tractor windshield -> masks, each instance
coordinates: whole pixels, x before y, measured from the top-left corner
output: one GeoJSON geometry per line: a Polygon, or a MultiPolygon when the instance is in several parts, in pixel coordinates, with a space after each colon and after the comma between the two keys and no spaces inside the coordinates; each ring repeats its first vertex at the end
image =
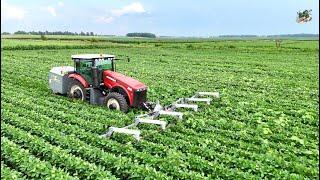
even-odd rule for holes
{"type": "Polygon", "coordinates": [[[96,59],[95,62],[96,65],[99,69],[104,70],[111,70],[112,68],[112,60],[108,58],[106,59],[96,59]]]}

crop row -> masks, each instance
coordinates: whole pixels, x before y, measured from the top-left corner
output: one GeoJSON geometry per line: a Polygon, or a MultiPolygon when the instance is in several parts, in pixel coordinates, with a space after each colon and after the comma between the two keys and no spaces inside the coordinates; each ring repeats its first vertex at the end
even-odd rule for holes
{"type": "MultiPolygon", "coordinates": [[[[277,137],[276,138],[277,134],[274,135],[276,139],[276,141],[280,140],[284,137],[281,136],[277,137]]],[[[288,127],[287,131],[290,132],[291,132],[291,128],[290,127],[292,126],[288,126],[288,127]]],[[[201,131],[201,132],[209,128],[202,129],[204,128],[198,130],[201,131]]],[[[204,126],[209,127],[207,126],[211,124],[209,124],[210,122],[210,121],[204,126]]],[[[303,132],[305,133],[309,133],[307,134],[312,133],[312,131],[310,132],[309,130],[308,132],[303,132]]],[[[228,123],[230,124],[226,124],[226,125],[230,125],[235,123],[228,123]]],[[[306,128],[309,128],[313,126],[311,126],[306,126],[306,128]]],[[[57,97],[52,97],[54,98],[50,98],[53,99],[57,97]]],[[[313,134],[310,135],[314,136],[314,132],[313,134]]],[[[294,129],[292,129],[295,131],[298,131],[294,129]]],[[[296,122],[299,123],[299,122],[300,121],[296,122]]],[[[220,112],[215,112],[218,113],[220,112]]],[[[250,118],[249,116],[248,118],[250,118]]],[[[199,125],[201,125],[200,123],[199,125]]],[[[213,125],[215,125],[214,123],[213,125]]],[[[279,142],[275,142],[277,143],[279,142]]]]}
{"type": "MultiPolygon", "coordinates": [[[[188,153],[188,151],[192,150],[192,152],[198,154],[202,152],[204,153],[200,155],[202,155],[205,157],[210,158],[210,160],[216,161],[215,159],[218,158],[220,162],[221,161],[225,160],[225,157],[218,154],[211,150],[214,150],[212,149],[207,151],[205,150],[200,150],[202,149],[195,146],[187,145],[189,146],[183,146],[187,142],[176,143],[172,143],[175,142],[170,139],[163,137],[159,139],[165,144],[176,146],[177,144],[182,145],[182,146],[182,148],[178,148],[187,153],[188,153]],[[213,157],[214,159],[212,159],[213,157]],[[166,139],[168,140],[165,140],[166,139]],[[193,149],[190,149],[191,148],[193,149]]],[[[233,161],[229,161],[236,164],[243,165],[240,167],[245,168],[247,163],[248,166],[254,162],[247,162],[243,160],[240,160],[240,162],[242,161],[246,164],[239,164],[237,158],[233,161]]],[[[149,147],[150,145],[150,143],[145,146],[139,145],[141,149],[142,148],[149,147]]],[[[244,152],[246,155],[242,157],[250,157],[250,154],[244,152]]],[[[161,149],[161,147],[159,145],[154,147],[155,148],[161,149]]],[[[239,151],[236,149],[234,149],[235,153],[239,151]]],[[[236,157],[231,158],[230,156],[230,159],[234,159],[236,157]]],[[[53,127],[57,127],[55,124],[53,127]]],[[[94,137],[93,135],[93,137],[91,136],[92,140],[94,137]]],[[[218,150],[219,150],[219,148],[215,148],[218,150]]],[[[239,153],[243,155],[244,155],[243,153],[239,153]]],[[[269,170],[274,170],[273,168],[269,170]]],[[[158,139],[160,138],[156,138],[154,139],[158,139]]],[[[31,118],[33,116],[32,114],[31,118]]],[[[60,129],[63,130],[63,128],[60,129]]],[[[266,169],[265,172],[267,172],[266,169]]],[[[180,141],[182,140],[177,140],[180,141]]],[[[201,148],[204,149],[206,148],[201,148]]],[[[23,121],[25,121],[24,119],[23,121]]],[[[166,150],[165,148],[164,150],[166,150]]],[[[154,153],[156,153],[155,151],[154,153]]],[[[309,172],[308,170],[307,172],[309,172]]],[[[97,140],[97,137],[96,138],[97,140]]]]}
{"type": "MultiPolygon", "coordinates": [[[[8,50],[12,51],[21,50],[49,50],[66,49],[90,49],[109,48],[114,48],[119,47],[119,45],[107,44],[99,44],[101,45],[95,44],[89,44],[87,45],[25,45],[7,46],[1,47],[1,50],[8,50]]],[[[122,46],[124,46],[123,44],[122,46]]]]}
{"type": "MultiPolygon", "coordinates": [[[[166,155],[169,148],[164,146],[163,147],[158,144],[151,143],[146,141],[142,141],[141,143],[135,144],[133,145],[138,147],[141,151],[146,151],[153,154],[158,156],[159,155],[164,156],[166,155]]],[[[196,159],[198,158],[198,161],[202,163],[201,167],[203,168],[196,167],[198,166],[193,163],[193,159],[189,156],[185,157],[184,155],[180,155],[181,159],[183,156],[185,160],[190,161],[189,164],[189,168],[194,169],[198,171],[202,171],[207,173],[212,172],[214,172],[212,168],[214,164],[218,165],[218,164],[206,161],[199,157],[194,154],[193,153],[193,158],[196,159]]],[[[96,136],[98,135],[83,132],[79,133],[78,138],[85,137],[85,135],[89,136],[83,140],[87,141],[89,143],[93,141],[93,139],[95,139],[99,141],[101,141],[102,140],[96,136]]],[[[115,145],[114,144],[110,145],[111,141],[110,143],[109,140],[99,144],[94,144],[95,146],[99,146],[104,149],[111,145],[111,147],[115,145]]],[[[56,123],[51,126],[57,129],[64,130],[69,129],[65,126],[60,128],[58,124],[60,123],[56,123]]],[[[86,131],[86,126],[84,122],[81,127],[85,129],[83,130],[86,131]]],[[[123,143],[127,140],[129,139],[124,139],[120,142],[123,143]]],[[[128,149],[129,152],[134,152],[133,149],[128,149]]],[[[50,118],[46,118],[48,123],[50,120],[50,118]]],[[[126,156],[130,156],[129,154],[125,153],[126,156]]],[[[108,149],[108,151],[113,151],[112,149],[108,149]]],[[[81,121],[81,118],[76,120],[81,121]]],[[[124,153],[122,152],[114,152],[117,153],[124,153]]],[[[121,145],[122,144],[117,144],[117,146],[121,145]]],[[[71,127],[75,129],[75,126],[71,127]]],[[[159,162],[158,164],[157,162],[158,166],[160,166],[159,162]]],[[[175,147],[173,146],[169,145],[171,146],[169,147],[175,147]]],[[[164,135],[160,135],[161,137],[164,135]]],[[[43,117],[45,118],[44,114],[43,117]]],[[[39,108],[36,109],[39,110],[39,108]]],[[[51,116],[54,117],[56,116],[51,116]]]]}
{"type": "Polygon", "coordinates": [[[56,97],[55,96],[55,98],[56,98],[56,97]]]}
{"type": "MultiPolygon", "coordinates": [[[[78,138],[95,147],[99,147],[104,150],[116,154],[134,158],[141,163],[148,164],[152,167],[167,173],[178,178],[183,178],[192,177],[196,178],[198,176],[204,178],[201,175],[186,169],[189,166],[196,167],[195,165],[179,161],[178,164],[176,158],[172,160],[172,157],[165,158],[157,156],[152,156],[149,154],[144,152],[140,152],[134,149],[128,145],[125,146],[116,142],[111,140],[107,140],[103,138],[99,138],[97,134],[92,134],[85,131],[85,129],[82,129],[74,125],[69,125],[61,123],[58,121],[47,118],[42,115],[38,117],[37,124],[38,122],[41,127],[49,129],[52,131],[55,131],[50,127],[55,127],[55,129],[63,132],[65,136],[75,136],[78,138]],[[175,164],[177,168],[170,167],[175,164]]],[[[31,120],[23,118],[9,112],[5,112],[6,116],[14,116],[7,121],[15,125],[19,123],[26,123],[26,125],[19,125],[19,127],[23,128],[36,134],[43,137],[43,134],[39,133],[31,128],[36,125],[31,120]],[[18,120],[14,119],[20,119],[18,120]]],[[[146,145],[146,151],[156,150],[156,148],[151,148],[146,145]]],[[[4,103],[4,108],[8,108],[7,103],[4,103]]],[[[15,113],[21,115],[15,108],[15,113]]],[[[35,116],[30,111],[30,117],[35,116]]],[[[197,168],[198,171],[202,169],[197,168]]],[[[26,116],[25,114],[23,115],[20,116],[26,116]]]]}
{"type": "Polygon", "coordinates": [[[42,139],[34,136],[24,131],[15,128],[3,122],[2,121],[1,126],[3,135],[8,138],[12,141],[24,147],[29,149],[29,152],[42,159],[55,165],[55,166],[65,170],[73,176],[76,176],[82,179],[101,179],[105,178],[110,179],[115,179],[110,173],[95,165],[87,162],[77,157],[70,155],[67,151],[62,149],[58,147],[53,146],[42,139]]]}
{"type": "MultiPolygon", "coordinates": [[[[214,151],[214,149],[210,148],[212,150],[203,150],[206,149],[206,148],[194,146],[180,140],[177,141],[181,141],[181,143],[177,143],[169,138],[164,137],[160,136],[162,137],[153,139],[158,140],[160,139],[160,143],[166,144],[172,147],[179,145],[181,150],[189,154],[190,152],[198,154],[210,159],[211,160],[216,161],[216,158],[220,159],[217,161],[221,161],[225,160],[226,163],[226,157],[225,157],[220,154],[219,154],[215,152],[222,148],[216,147],[214,151]]],[[[233,162],[229,160],[232,164],[237,164],[241,165],[242,168],[246,167],[246,163],[248,165],[253,163],[254,162],[250,162],[236,158],[233,162]],[[244,163],[239,163],[242,162],[244,163]]],[[[145,148],[150,146],[150,142],[144,146],[140,144],[141,145],[137,145],[142,149],[146,149],[145,148]]],[[[163,149],[158,145],[156,143],[153,148],[158,148],[162,149],[160,152],[165,152],[166,149],[163,149]]],[[[242,157],[250,157],[249,153],[243,152],[239,154],[245,155],[242,157]]],[[[253,154],[254,157],[258,159],[263,160],[264,157],[262,158],[253,154]]],[[[240,151],[236,149],[235,149],[235,153],[240,151]]],[[[232,158],[232,156],[228,159],[234,159],[235,157],[232,158]]],[[[270,170],[276,170],[272,168],[271,168],[270,170]]],[[[152,152],[155,153],[157,152],[152,152]]]]}
{"type": "MultiPolygon", "coordinates": [[[[88,122],[93,124],[87,126],[92,129],[93,132],[97,132],[97,128],[101,127],[103,126],[97,126],[96,121],[98,122],[105,123],[105,125],[117,125],[124,126],[123,122],[117,122],[117,119],[124,119],[121,117],[117,117],[113,116],[115,120],[110,120],[108,112],[108,118],[98,114],[107,112],[109,111],[104,111],[101,107],[102,112],[96,107],[97,111],[93,117],[92,112],[87,109],[81,109],[81,115],[75,111],[71,111],[60,103],[65,103],[66,101],[56,97],[46,97],[48,98],[39,102],[40,104],[44,103],[45,106],[51,107],[56,109],[67,110],[70,112],[66,118],[72,119],[75,115],[80,116],[86,119],[90,119],[94,118],[95,122],[88,122]],[[51,102],[58,102],[54,104],[51,102]]],[[[205,121],[197,119],[193,119],[191,125],[195,123],[200,124],[204,124],[202,128],[199,124],[197,127],[191,126],[189,128],[198,131],[192,134],[193,136],[197,133],[203,134],[201,132],[206,132],[207,134],[211,134],[216,131],[225,131],[225,130],[229,131],[233,129],[236,131],[240,131],[236,128],[235,130],[231,124],[226,124],[226,126],[217,128],[215,127],[217,124],[211,128],[207,128],[211,121],[205,121]]],[[[255,136],[251,135],[256,132],[251,129],[251,132],[246,130],[246,134],[245,136],[232,133],[230,135],[231,138],[240,138],[245,141],[252,144],[253,139],[257,144],[261,144],[261,139],[259,136],[255,136]]],[[[271,147],[279,147],[279,142],[278,140],[273,143],[273,142],[269,140],[271,147]]],[[[67,103],[74,108],[82,107],[80,106],[77,107],[77,103],[67,103]]],[[[32,97],[35,93],[27,91],[23,91],[27,94],[30,94],[32,97]]],[[[125,121],[126,122],[132,121],[130,119],[125,121]]],[[[280,144],[281,148],[286,147],[280,144]]],[[[284,138],[282,135],[278,138],[284,138]]],[[[187,122],[186,127],[188,127],[188,123],[187,122]]],[[[185,131],[180,133],[186,133],[185,131]]],[[[237,142],[240,139],[236,139],[237,142]]],[[[101,132],[101,128],[99,131],[98,132],[101,132]]],[[[292,148],[288,149],[291,150],[292,148]]],[[[74,122],[77,123],[77,121],[74,122]]],[[[111,117],[112,119],[112,114],[111,117]]]]}
{"type": "MultiPolygon", "coordinates": [[[[318,106],[317,75],[317,54],[312,52],[319,48],[313,43],[299,43],[303,48],[293,49],[283,48],[277,49],[269,42],[232,42],[222,43],[218,42],[185,44],[156,43],[129,44],[93,44],[97,45],[107,45],[103,48],[91,49],[83,49],[15,51],[4,50],[1,65],[1,100],[3,132],[2,136],[15,144],[21,149],[29,150],[30,155],[55,167],[63,170],[65,174],[76,176],[77,168],[72,168],[70,163],[62,165],[58,162],[69,159],[77,159],[87,165],[91,164],[104,171],[110,171],[112,175],[119,178],[200,179],[318,179],[318,168],[319,154],[317,145],[319,118],[316,110],[318,106]],[[172,124],[164,132],[158,131],[158,127],[144,124],[140,126],[143,139],[139,142],[134,141],[132,137],[115,133],[112,138],[102,138],[98,136],[107,130],[107,126],[121,127],[131,123],[134,116],[141,112],[133,109],[127,114],[107,110],[103,107],[91,105],[52,94],[47,84],[47,74],[51,67],[63,65],[73,65],[69,55],[77,53],[88,53],[88,51],[103,51],[107,53],[129,55],[132,59],[130,65],[120,61],[117,69],[121,72],[140,80],[148,85],[148,100],[154,101],[159,98],[162,104],[168,104],[180,97],[187,97],[198,91],[220,91],[222,96],[220,102],[214,102],[211,106],[201,107],[199,112],[185,113],[184,121],[176,121],[170,118],[163,118],[172,124]],[[54,161],[51,155],[55,152],[61,152],[63,156],[54,161]],[[153,171],[152,175],[145,175],[142,170],[153,171]],[[103,155],[111,159],[109,165],[103,155]],[[311,45],[312,47],[305,52],[301,52],[311,45]],[[123,168],[117,169],[123,162],[123,168]],[[158,77],[156,82],[153,77],[158,77]]],[[[16,41],[16,45],[44,45],[46,49],[55,42],[25,42],[21,44],[16,41]]],[[[21,173],[24,177],[29,178],[24,171],[4,161],[6,167],[21,173]]],[[[78,177],[83,178],[89,170],[79,173],[78,177]]],[[[58,46],[73,45],[69,42],[63,42],[58,46]]],[[[75,47],[86,43],[74,43],[75,47]]]]}
{"type": "Polygon", "coordinates": [[[17,171],[14,169],[12,169],[6,166],[2,160],[1,163],[1,179],[6,180],[13,180],[11,179],[21,180],[26,179],[21,172],[17,171]]]}
{"type": "Polygon", "coordinates": [[[10,167],[13,167],[17,169],[24,174],[29,178],[33,178],[38,179],[42,178],[59,179],[78,179],[72,177],[67,173],[62,170],[51,165],[49,162],[43,161],[33,156],[29,151],[24,149],[20,146],[19,146],[5,137],[1,137],[1,155],[2,161],[10,167]]]}
{"type": "MultiPolygon", "coordinates": [[[[219,80],[219,88],[234,86],[233,85],[244,90],[250,88],[250,91],[265,90],[266,86],[271,87],[270,84],[266,84],[268,79],[261,78],[263,79],[253,83],[241,82],[243,83],[236,82],[238,83],[231,83],[223,80],[223,79],[219,80]]],[[[204,69],[199,69],[200,71],[204,70],[215,71],[237,71],[237,73],[248,73],[248,70],[251,68],[252,64],[248,62],[248,65],[244,67],[243,63],[239,64],[238,66],[233,69],[223,64],[219,65],[212,66],[206,65],[208,66],[203,66],[203,62],[197,66],[204,69]]],[[[40,72],[44,73],[43,71],[50,67],[51,61],[49,61],[43,56],[31,63],[39,63],[30,65],[39,66],[40,64],[40,72]]],[[[30,76],[26,76],[23,78],[31,77],[35,73],[26,67],[19,66],[19,71],[26,73],[30,70],[30,76]]],[[[165,76],[172,77],[179,76],[179,71],[174,71],[169,74],[171,75],[165,75],[158,71],[154,72],[162,75],[160,76],[165,76]]],[[[280,76],[284,78],[288,78],[288,74],[285,72],[277,72],[277,74],[270,74],[266,77],[271,76],[280,76]]],[[[197,80],[197,79],[201,80],[201,76],[194,75],[194,76],[187,78],[182,79],[185,81],[193,80],[197,80]]],[[[276,84],[283,83],[287,84],[283,84],[288,88],[289,85],[294,85],[297,83],[292,84],[292,82],[289,84],[285,81],[277,81],[276,84]]],[[[18,64],[13,64],[6,61],[5,63],[11,66],[15,69],[18,68],[18,64]]],[[[192,62],[180,65],[183,67],[188,68],[192,63],[192,62]]],[[[168,81],[175,81],[175,79],[171,78],[164,78],[168,81]]],[[[6,71],[13,71],[14,74],[18,72],[8,69],[3,69],[6,71]]],[[[145,66],[151,66],[151,67],[155,65],[155,62],[145,66]]],[[[148,73],[148,71],[143,70],[139,73],[148,73]]],[[[211,75],[206,75],[210,78],[215,77],[211,75]]],[[[39,75],[38,78],[43,78],[44,76],[39,75]]],[[[20,57],[13,56],[14,60],[15,59],[20,57]]],[[[128,76],[132,74],[132,72],[128,72],[128,76]]],[[[291,76],[299,75],[299,72],[295,72],[298,73],[291,76]]],[[[194,71],[194,68],[189,70],[194,71]]],[[[65,61],[61,61],[62,64],[65,61]]],[[[308,76],[311,78],[313,76],[308,76]]],[[[285,91],[284,89],[280,91],[285,91]]],[[[192,82],[187,82],[190,83],[192,82]]],[[[300,94],[295,94],[298,95],[300,94]]]]}
{"type": "MultiPolygon", "coordinates": [[[[212,130],[217,131],[222,131],[222,132],[218,132],[220,133],[222,133],[224,132],[221,130],[223,129],[219,129],[215,128],[212,130]]],[[[196,136],[198,134],[202,134],[198,132],[195,132],[191,135],[196,136]]],[[[261,142],[261,139],[258,138],[256,141],[258,144],[261,142]]],[[[275,147],[280,146],[278,145],[280,144],[276,144],[272,147],[275,147]]],[[[46,106],[50,106],[50,105],[49,101],[47,104],[46,102],[46,106]]],[[[250,142],[250,139],[253,137],[248,138],[248,140],[249,140],[250,142]]],[[[207,132],[207,134],[210,134],[210,132],[207,132]]],[[[77,122],[79,121],[75,120],[73,120],[77,122]]],[[[86,115],[89,119],[90,115],[89,117],[86,115]]],[[[51,101],[51,100],[52,99],[48,100],[51,101]]],[[[82,114],[79,115],[82,116],[82,114]]],[[[40,104],[42,103],[41,101],[40,104]]],[[[176,129],[178,128],[173,128],[176,129]]],[[[187,132],[182,132],[185,133],[187,132]]],[[[52,100],[54,100],[53,98],[52,100]]],[[[76,104],[75,102],[74,104],[76,104]]],[[[53,104],[52,106],[54,106],[53,104]]],[[[57,106],[59,106],[58,104],[57,106]]],[[[95,117],[94,115],[93,117],[95,117]]],[[[184,131],[183,129],[182,131],[184,131]]],[[[231,134],[233,134],[232,132],[231,134]]],[[[281,146],[281,143],[280,145],[281,146]]]]}
{"type": "MultiPolygon", "coordinates": [[[[10,98],[10,93],[15,93],[14,89],[18,88],[21,93],[18,93],[19,97],[23,99],[30,96],[35,97],[40,95],[46,97],[45,99],[34,98],[34,100],[40,103],[46,103],[46,106],[56,109],[66,108],[66,104],[73,109],[78,111],[82,113],[77,113],[77,116],[82,116],[86,119],[91,120],[93,117],[95,121],[102,123],[107,123],[114,124],[121,123],[121,125],[125,125],[126,122],[123,121],[132,122],[132,118],[128,117],[123,114],[119,113],[114,113],[108,110],[104,107],[94,107],[96,106],[85,108],[86,103],[84,101],[83,103],[78,101],[76,102],[64,97],[56,95],[53,95],[49,92],[44,93],[38,89],[36,90],[32,90],[29,88],[12,83],[4,82],[1,87],[5,90],[1,93],[8,94],[8,98],[10,98]],[[123,119],[120,121],[117,119],[123,119]]],[[[75,116],[76,114],[72,113],[74,114],[70,114],[70,118],[75,116]]],[[[94,122],[92,122],[91,126],[95,127],[94,122]]],[[[47,90],[47,86],[45,89],[47,90]]]]}
{"type": "Polygon", "coordinates": [[[19,117],[11,113],[12,118],[6,116],[4,119],[5,122],[13,125],[22,129],[29,131],[31,134],[39,136],[43,138],[51,144],[56,146],[60,146],[61,148],[68,149],[69,153],[70,153],[90,162],[103,166],[114,174],[118,177],[124,178],[135,177],[135,176],[147,178],[148,177],[158,178],[162,179],[166,177],[166,178],[170,178],[157,171],[156,170],[146,165],[140,165],[130,159],[126,157],[116,156],[112,154],[93,146],[91,146],[80,140],[75,137],[75,135],[67,135],[62,132],[56,130],[45,126],[42,126],[30,120],[25,118],[19,117]]]}
{"type": "MultiPolygon", "coordinates": [[[[38,89],[36,90],[39,90],[39,88],[43,90],[43,91],[47,91],[48,92],[47,86],[44,86],[44,84],[42,78],[40,82],[40,80],[35,80],[35,78],[28,78],[27,82],[23,83],[20,79],[17,79],[16,82],[21,83],[23,84],[20,85],[28,87],[34,87],[32,88],[37,87],[38,89]],[[36,81],[37,83],[34,82],[36,81]]],[[[227,116],[226,117],[226,118],[230,118],[230,117],[232,118],[234,116],[239,118],[240,117],[238,116],[242,114],[235,114],[237,115],[227,116]]],[[[304,122],[309,123],[315,122],[317,121],[306,121],[304,122]]],[[[20,77],[17,73],[17,76],[13,76],[15,77],[13,78],[20,77]]],[[[241,119],[241,121],[245,121],[247,119],[241,119]]],[[[40,75],[38,75],[38,77],[43,77],[40,75]]],[[[297,123],[300,123],[300,121],[297,121],[297,123]]],[[[217,112],[218,114],[216,115],[219,115],[219,112],[217,112]]],[[[30,72],[30,74],[34,74],[32,73],[30,72]]],[[[229,112],[228,114],[230,114],[229,112]]],[[[249,116],[248,118],[250,118],[249,116]]],[[[307,133],[306,131],[305,133],[307,133]]],[[[24,79],[25,81],[25,78],[24,79]]]]}
{"type": "MultiPolygon", "coordinates": [[[[194,142],[198,142],[199,145],[203,144],[202,139],[204,137],[215,139],[220,139],[219,134],[225,134],[231,138],[231,139],[235,139],[231,145],[234,146],[238,146],[242,144],[246,146],[243,147],[249,150],[250,148],[250,143],[251,145],[255,137],[249,134],[241,137],[247,137],[243,143],[239,144],[239,139],[236,138],[241,136],[236,130],[232,133],[230,133],[230,130],[224,130],[220,128],[213,128],[212,131],[217,132],[213,134],[210,132],[203,133],[201,132],[196,132],[192,129],[187,129],[184,127],[177,126],[173,126],[170,131],[180,132],[178,133],[184,134],[185,137],[179,136],[179,138],[189,139],[191,136],[194,140],[194,142]]],[[[78,119],[79,116],[86,118],[90,118],[91,117],[82,113],[76,117],[72,116],[68,118],[63,118],[61,120],[64,121],[67,119],[68,122],[73,124],[72,122],[76,123],[80,125],[83,124],[87,124],[86,129],[88,130],[92,129],[92,132],[102,132],[99,130],[103,125],[99,124],[99,123],[94,126],[90,125],[91,121],[87,122],[81,123],[81,119],[78,119]],[[98,130],[95,128],[99,128],[98,130]]],[[[57,106],[54,111],[43,109],[44,113],[52,117],[57,117],[61,116],[64,117],[64,114],[59,113],[61,105],[57,104],[58,103],[52,104],[52,101],[56,100],[53,98],[48,98],[50,99],[39,101],[39,105],[45,102],[44,107],[53,107],[57,106]]],[[[268,146],[285,149],[287,147],[279,143],[273,144],[272,142],[268,142],[268,146]]],[[[62,107],[62,111],[69,111],[69,114],[73,114],[76,115],[77,113],[62,107]]],[[[260,144],[263,139],[257,137],[256,144],[260,144]]],[[[255,146],[251,146],[251,147],[255,148],[251,150],[254,152],[260,150],[255,146]]],[[[197,122],[198,124],[203,123],[196,119],[191,120],[197,122]]],[[[291,151],[295,149],[294,147],[287,150],[291,151]]],[[[43,107],[38,107],[40,111],[43,107]]],[[[113,125],[117,125],[116,121],[113,125]]],[[[230,126],[229,129],[233,129],[230,126]]],[[[76,102],[72,104],[77,104],[76,102]]],[[[222,143],[225,144],[225,142],[222,143]]],[[[29,92],[24,92],[27,93],[29,92]]],[[[178,137],[173,137],[176,138],[178,137]]]]}
{"type": "MultiPolygon", "coordinates": [[[[140,45],[158,48],[172,48],[175,50],[179,49],[198,50],[202,50],[209,49],[211,50],[216,49],[221,51],[226,50],[232,51],[253,52],[262,51],[271,53],[276,51],[285,52],[293,52],[299,50],[302,52],[313,52],[317,49],[306,48],[302,47],[297,47],[283,46],[279,49],[274,46],[271,41],[267,44],[251,46],[241,44],[239,40],[240,44],[234,45],[225,44],[224,40],[193,40],[189,41],[183,40],[158,40],[152,41],[139,39],[139,41],[130,39],[131,40],[117,39],[110,39],[90,38],[84,39],[74,38],[63,38],[59,37],[58,39],[54,38],[49,38],[50,41],[38,41],[24,45],[19,44],[15,45],[7,43],[13,40],[5,40],[4,46],[1,48],[4,50],[23,50],[27,49],[30,50],[45,49],[46,46],[49,49],[58,49],[55,47],[64,47],[66,50],[73,46],[73,49],[82,49],[82,45],[76,45],[77,44],[84,43],[83,46],[87,46],[93,48],[98,48],[101,46],[105,46],[111,43],[117,43],[112,48],[120,47],[129,43],[132,47],[136,47],[140,45]],[[74,40],[74,45],[65,45],[61,41],[67,41],[74,40]],[[179,42],[179,45],[173,44],[179,42]],[[25,48],[29,46],[33,48],[25,48]]],[[[12,39],[38,39],[36,38],[22,38],[9,38],[12,39]]]]}

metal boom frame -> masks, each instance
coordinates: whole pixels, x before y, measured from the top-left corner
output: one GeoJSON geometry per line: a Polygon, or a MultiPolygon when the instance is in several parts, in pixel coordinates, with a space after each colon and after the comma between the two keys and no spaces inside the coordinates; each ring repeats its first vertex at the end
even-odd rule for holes
{"type": "Polygon", "coordinates": [[[141,140],[141,135],[140,137],[141,132],[139,129],[129,129],[135,127],[136,127],[140,124],[150,124],[159,125],[162,130],[166,130],[167,122],[162,120],[157,119],[158,117],[163,115],[167,116],[171,116],[177,118],[180,120],[184,119],[183,118],[183,114],[184,113],[175,111],[177,109],[182,108],[186,108],[191,109],[194,111],[198,111],[198,105],[196,104],[188,104],[191,102],[206,102],[207,105],[210,105],[213,99],[208,97],[204,98],[204,96],[210,96],[214,98],[219,100],[220,96],[219,92],[197,92],[195,95],[189,98],[181,98],[166,107],[161,106],[158,100],[154,109],[154,110],[146,114],[139,115],[135,117],[134,122],[134,123],[127,126],[121,128],[115,127],[109,127],[108,131],[104,134],[99,137],[110,137],[115,133],[121,133],[129,135],[132,135],[135,139],[139,141],[141,140]]]}

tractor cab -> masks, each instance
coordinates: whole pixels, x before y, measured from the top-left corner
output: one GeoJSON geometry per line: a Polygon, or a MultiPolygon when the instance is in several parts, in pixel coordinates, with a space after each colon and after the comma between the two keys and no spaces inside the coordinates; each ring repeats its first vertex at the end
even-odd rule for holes
{"type": "Polygon", "coordinates": [[[114,71],[114,61],[115,57],[114,55],[104,54],[82,54],[80,55],[72,55],[71,57],[74,62],[74,66],[75,72],[81,75],[88,83],[89,84],[93,84],[94,82],[94,74],[96,70],[98,81],[98,82],[102,82],[102,72],[106,70],[109,70],[114,71]]]}

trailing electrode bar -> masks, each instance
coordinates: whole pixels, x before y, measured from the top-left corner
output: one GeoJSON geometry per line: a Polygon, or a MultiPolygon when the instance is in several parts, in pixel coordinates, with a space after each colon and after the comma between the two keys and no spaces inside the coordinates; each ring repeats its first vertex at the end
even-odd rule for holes
{"type": "Polygon", "coordinates": [[[167,123],[166,121],[159,120],[155,120],[143,118],[136,118],[135,120],[135,124],[137,125],[141,123],[152,124],[160,125],[161,129],[164,130],[165,130],[167,123]]]}
{"type": "Polygon", "coordinates": [[[181,112],[169,111],[165,110],[161,110],[160,112],[159,110],[159,115],[164,115],[177,117],[182,120],[183,116],[183,113],[181,112]]]}
{"type": "Polygon", "coordinates": [[[190,98],[189,98],[184,99],[188,102],[205,102],[209,105],[211,104],[209,103],[213,100],[210,98],[200,98],[192,97],[190,98]]]}
{"type": "Polygon", "coordinates": [[[139,141],[140,139],[140,130],[134,130],[125,128],[109,127],[109,131],[105,134],[100,136],[103,137],[110,137],[112,136],[114,132],[127,134],[129,135],[133,135],[134,138],[139,141]]]}
{"type": "Polygon", "coordinates": [[[199,110],[198,109],[198,105],[190,104],[173,104],[173,106],[175,109],[178,108],[189,108],[194,110],[195,111],[199,110]]]}

